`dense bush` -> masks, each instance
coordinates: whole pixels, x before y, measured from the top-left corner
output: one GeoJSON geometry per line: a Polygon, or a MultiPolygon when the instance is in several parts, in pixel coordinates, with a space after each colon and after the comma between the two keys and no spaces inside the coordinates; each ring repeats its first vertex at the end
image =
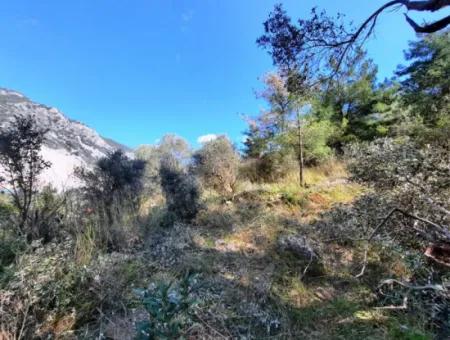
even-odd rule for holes
{"type": "Polygon", "coordinates": [[[400,139],[380,139],[368,144],[362,144],[354,145],[348,149],[348,154],[353,157],[349,165],[350,170],[356,180],[368,184],[374,188],[377,194],[385,198],[391,208],[400,208],[412,215],[416,215],[429,220],[444,227],[442,231],[425,222],[413,229],[408,228],[408,224],[401,221],[396,222],[397,228],[403,227],[413,238],[418,236],[425,241],[438,241],[447,239],[450,235],[445,226],[449,224],[446,206],[450,198],[449,193],[449,187],[450,169],[448,163],[448,148],[439,144],[428,145],[422,148],[414,141],[408,138],[400,139]]]}
{"type": "Polygon", "coordinates": [[[78,230],[77,221],[83,226],[89,226],[94,228],[97,241],[109,249],[120,248],[126,238],[124,234],[129,233],[123,228],[134,224],[137,219],[143,186],[142,181],[145,166],[145,162],[141,160],[130,159],[122,151],[118,150],[103,158],[99,159],[92,170],[81,168],[76,169],[76,174],[82,181],[84,185],[81,189],[83,204],[79,204],[80,197],[74,194],[71,204],[71,210],[82,209],[87,216],[79,216],[75,213],[71,214],[75,219],[70,223],[78,230]]]}
{"type": "Polygon", "coordinates": [[[193,158],[193,172],[200,177],[205,186],[213,188],[219,192],[224,194],[228,194],[234,191],[238,173],[239,156],[228,138],[224,136],[221,136],[216,139],[209,142],[205,143],[201,149],[194,153],[193,158]]]}
{"type": "Polygon", "coordinates": [[[122,151],[118,150],[98,160],[94,168],[90,170],[82,168],[78,168],[76,172],[77,176],[83,181],[83,186],[82,190],[84,195],[93,206],[100,206],[105,210],[107,222],[113,224],[113,213],[114,203],[122,205],[127,204],[132,208],[137,208],[142,188],[142,177],[144,172],[145,162],[141,160],[136,160],[128,158],[122,151]]]}
{"type": "Polygon", "coordinates": [[[56,189],[49,185],[45,185],[36,195],[34,204],[30,212],[29,224],[31,239],[42,239],[44,243],[51,241],[54,238],[61,235],[63,221],[63,212],[66,199],[66,193],[58,193],[56,189]]]}
{"type": "Polygon", "coordinates": [[[250,158],[243,161],[240,166],[239,170],[239,174],[242,179],[247,179],[253,182],[264,182],[268,183],[277,181],[287,175],[292,166],[293,161],[292,157],[279,152],[270,152],[264,154],[257,158],[250,158]]]}
{"type": "Polygon", "coordinates": [[[176,221],[189,222],[196,217],[200,207],[200,190],[197,182],[194,176],[186,173],[182,168],[178,161],[174,158],[169,156],[161,160],[160,173],[162,190],[166,200],[166,204],[168,212],[169,221],[176,221]]]}
{"type": "Polygon", "coordinates": [[[0,326],[6,337],[9,333],[12,338],[39,338],[46,337],[46,326],[51,318],[55,319],[60,315],[68,315],[73,308],[77,309],[85,304],[89,304],[89,309],[80,310],[81,314],[90,317],[98,300],[93,300],[93,295],[84,284],[82,277],[83,270],[78,270],[74,264],[70,255],[71,247],[70,240],[56,243],[50,242],[44,246],[38,241],[33,242],[32,247],[28,252],[22,255],[16,266],[14,273],[0,296],[0,326]]]}
{"type": "Polygon", "coordinates": [[[160,194],[160,189],[161,191],[159,172],[161,160],[166,157],[173,157],[179,161],[181,165],[186,165],[189,161],[191,154],[191,148],[187,142],[182,138],[173,134],[169,134],[164,136],[158,144],[154,145],[143,145],[138,148],[135,153],[137,158],[146,162],[143,181],[145,190],[148,195],[160,194]]]}

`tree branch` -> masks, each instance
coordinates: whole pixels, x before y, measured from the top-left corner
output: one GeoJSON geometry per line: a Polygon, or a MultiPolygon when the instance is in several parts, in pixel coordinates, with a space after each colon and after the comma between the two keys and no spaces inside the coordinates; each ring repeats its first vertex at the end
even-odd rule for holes
{"type": "Polygon", "coordinates": [[[365,272],[368,261],[368,254],[370,241],[373,239],[378,232],[387,222],[391,218],[394,213],[398,212],[410,218],[415,219],[429,225],[434,227],[437,230],[444,235],[447,240],[450,240],[450,232],[446,228],[426,219],[409,213],[401,209],[397,208],[393,208],[374,229],[367,239],[366,247],[364,253],[363,265],[361,271],[354,277],[358,278],[363,276],[365,272]]]}
{"type": "MultiPolygon", "coordinates": [[[[352,36],[346,41],[341,42],[341,45],[354,43],[366,28],[372,21],[376,21],[377,17],[388,8],[392,7],[397,5],[406,7],[406,9],[416,11],[436,11],[450,5],[450,0],[438,0],[418,1],[398,0],[394,0],[388,2],[379,8],[369,16],[352,36]]],[[[408,21],[413,27],[415,29],[427,29],[429,30],[433,28],[436,30],[428,32],[424,31],[420,33],[431,33],[444,28],[449,24],[448,20],[450,20],[450,18],[447,17],[438,21],[433,24],[422,27],[418,25],[411,19],[405,14],[408,21]],[[427,27],[432,26],[431,28],[427,27]],[[412,21],[412,25],[410,21],[412,21]]],[[[372,33],[373,29],[372,27],[369,31],[368,36],[372,33]]]]}
{"type": "Polygon", "coordinates": [[[402,286],[411,290],[429,290],[442,291],[446,291],[450,286],[449,284],[444,285],[438,284],[429,284],[421,286],[415,286],[408,283],[404,282],[394,279],[386,279],[379,284],[378,289],[379,289],[383,286],[388,284],[391,285],[394,283],[396,283],[401,286],[402,286]]]}
{"type": "MultiPolygon", "coordinates": [[[[378,16],[388,8],[396,6],[404,6],[406,9],[416,11],[436,11],[445,7],[450,6],[450,0],[438,0],[418,1],[398,0],[394,0],[388,2],[379,8],[368,17],[351,36],[349,39],[336,44],[336,47],[346,45],[337,64],[336,70],[339,70],[345,56],[349,50],[352,44],[354,44],[370,24],[370,28],[364,38],[365,41],[373,32],[378,16]]],[[[424,26],[420,26],[415,22],[405,13],[406,20],[413,28],[418,33],[434,33],[450,25],[450,16],[448,16],[431,24],[428,24],[424,26]]]]}
{"type": "Polygon", "coordinates": [[[404,1],[399,1],[401,4],[405,6],[408,10],[421,11],[431,11],[433,12],[441,9],[445,7],[450,5],[450,0],[430,0],[418,1],[402,0],[404,1]]]}
{"type": "Polygon", "coordinates": [[[405,16],[406,20],[414,30],[417,33],[433,33],[445,28],[446,27],[450,24],[450,15],[441,19],[430,24],[426,24],[422,26],[419,25],[405,13],[405,16]]]}

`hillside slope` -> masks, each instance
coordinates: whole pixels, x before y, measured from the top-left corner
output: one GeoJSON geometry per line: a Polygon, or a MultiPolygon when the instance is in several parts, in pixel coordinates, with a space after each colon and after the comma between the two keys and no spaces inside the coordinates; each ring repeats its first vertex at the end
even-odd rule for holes
{"type": "Polygon", "coordinates": [[[92,166],[95,160],[118,148],[120,148],[127,152],[132,150],[110,139],[105,138],[101,136],[93,129],[79,122],[72,120],[66,116],[56,108],[46,106],[32,101],[22,94],[11,90],[0,88],[0,131],[6,128],[15,115],[23,116],[28,115],[35,116],[40,127],[48,130],[45,143],[42,152],[44,158],[52,163],[52,167],[42,176],[42,181],[46,183],[51,181],[53,185],[59,188],[64,188],[76,186],[77,182],[73,176],[73,170],[75,166],[92,166]]]}

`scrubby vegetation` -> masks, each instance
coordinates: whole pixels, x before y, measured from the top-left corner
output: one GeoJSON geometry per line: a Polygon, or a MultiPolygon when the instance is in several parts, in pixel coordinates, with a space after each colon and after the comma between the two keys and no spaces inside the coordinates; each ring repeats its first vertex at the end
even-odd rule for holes
{"type": "Polygon", "coordinates": [[[192,170],[202,181],[206,186],[212,188],[225,195],[234,192],[238,174],[239,156],[231,142],[224,136],[219,136],[218,138],[212,141],[205,143],[201,149],[194,153],[192,170]]]}
{"type": "Polygon", "coordinates": [[[217,339],[426,339],[450,337],[449,299],[450,279],[450,185],[449,114],[450,82],[449,31],[423,37],[406,53],[408,65],[400,67],[396,79],[379,85],[376,80],[376,67],[361,49],[336,69],[336,76],[311,85],[311,79],[299,78],[299,72],[286,72],[276,30],[284,28],[271,24],[291,22],[279,6],[266,24],[266,36],[258,41],[271,51],[279,70],[263,77],[263,89],[258,95],[267,103],[261,114],[250,118],[244,150],[240,154],[227,137],[222,135],[194,151],[182,138],[168,134],[158,145],[138,148],[135,158],[118,151],[98,160],[93,169],[77,168],[80,187],[63,193],[37,184],[38,174],[49,165],[39,154],[46,132],[37,129],[33,117],[14,120],[10,133],[0,139],[0,161],[8,171],[1,183],[6,191],[0,197],[0,339],[217,339]]]}

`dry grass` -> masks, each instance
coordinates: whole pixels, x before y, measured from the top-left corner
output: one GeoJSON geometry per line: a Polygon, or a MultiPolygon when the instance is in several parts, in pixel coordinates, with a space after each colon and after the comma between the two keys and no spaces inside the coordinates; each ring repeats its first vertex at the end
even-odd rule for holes
{"type": "Polygon", "coordinates": [[[75,255],[75,262],[79,265],[87,265],[91,262],[95,255],[97,250],[96,235],[93,225],[89,224],[84,231],[76,234],[75,255]]]}
{"type": "MultiPolygon", "coordinates": [[[[117,253],[102,255],[97,252],[94,231],[88,228],[76,238],[74,262],[89,267],[89,289],[100,297],[99,314],[82,324],[71,325],[70,312],[60,316],[62,321],[55,323],[55,329],[72,328],[77,330],[77,334],[95,337],[102,331],[113,339],[134,338],[133,322],[137,320],[136,314],[147,317],[133,294],[133,288],[144,288],[156,282],[168,282],[181,279],[187,271],[198,273],[198,288],[193,292],[196,301],[195,312],[182,334],[185,338],[312,339],[384,339],[388,338],[427,339],[425,332],[408,317],[374,309],[375,292],[374,277],[364,281],[355,280],[354,275],[363,253],[358,246],[323,242],[317,232],[309,223],[338,203],[349,204],[365,190],[359,186],[348,182],[344,164],[332,160],[329,164],[306,170],[307,188],[300,188],[294,172],[278,183],[268,184],[239,183],[234,199],[225,199],[211,190],[203,195],[204,208],[193,225],[177,224],[171,228],[163,226],[165,210],[157,199],[147,200],[141,210],[141,218],[148,214],[142,228],[147,234],[142,241],[142,247],[128,251],[127,256],[117,253]],[[281,234],[300,234],[314,240],[317,251],[321,253],[322,266],[313,267],[303,276],[306,262],[292,254],[281,252],[276,245],[281,234]]],[[[383,257],[381,249],[373,248],[370,253],[370,260],[372,264],[382,263],[376,269],[390,275],[394,272],[408,274],[401,258],[383,257]]]]}

